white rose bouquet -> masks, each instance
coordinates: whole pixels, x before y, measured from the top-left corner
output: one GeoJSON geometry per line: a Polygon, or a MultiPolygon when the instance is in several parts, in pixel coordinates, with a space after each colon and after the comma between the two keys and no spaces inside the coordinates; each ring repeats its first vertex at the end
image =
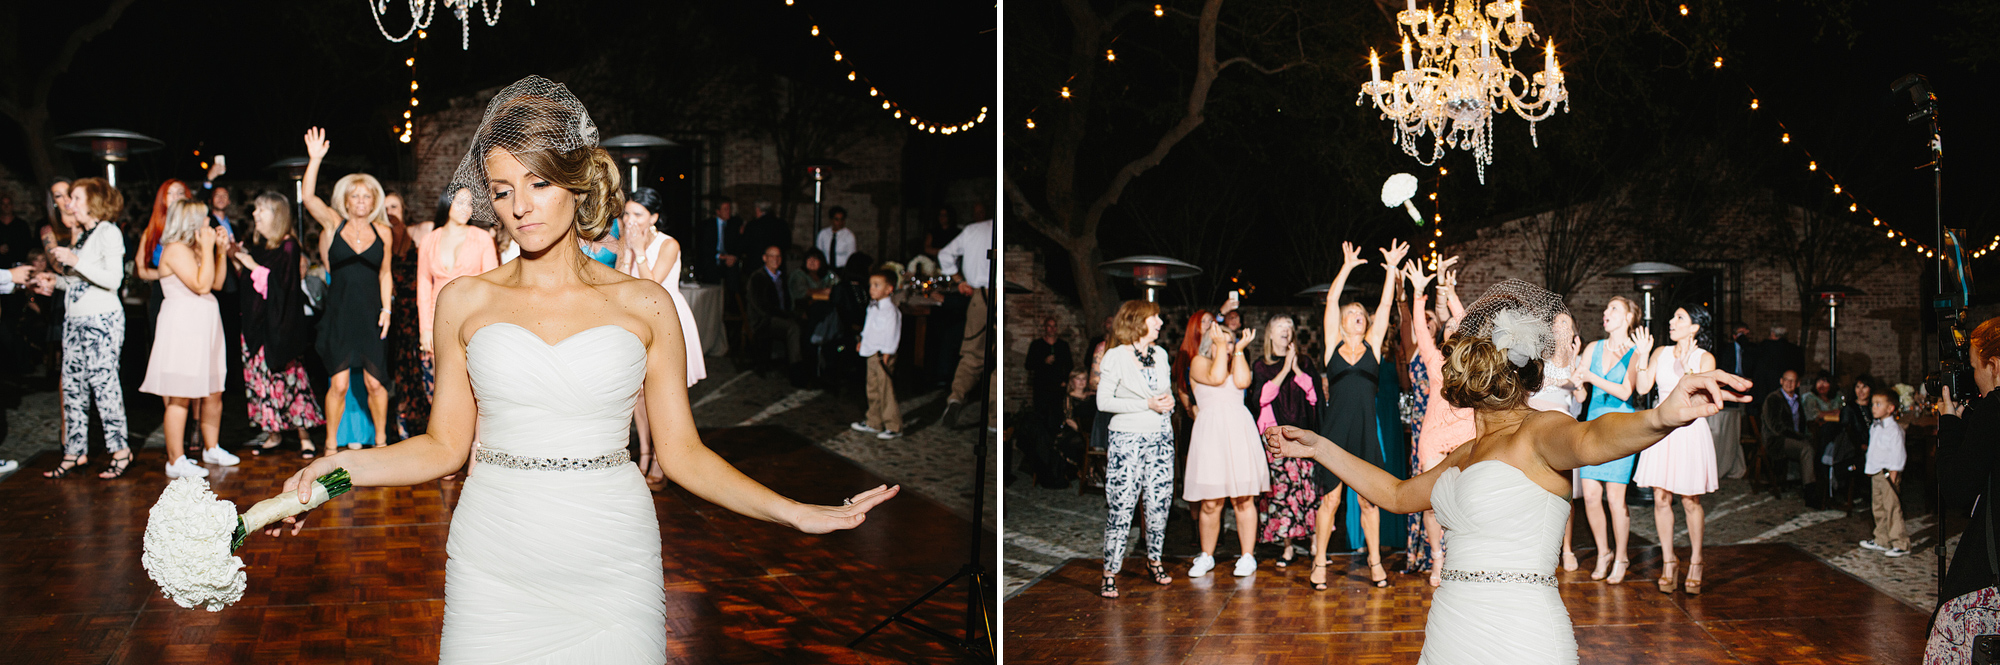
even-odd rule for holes
{"type": "Polygon", "coordinates": [[[204,479],[184,476],[171,482],[152,509],[144,535],[142,565],[167,598],[188,609],[200,606],[213,613],[241,599],[247,582],[242,560],[231,553],[243,544],[248,534],[285,518],[306,512],[352,489],[350,478],[344,469],[338,469],[314,481],[311,501],[301,504],[293,492],[285,492],[256,504],[239,517],[234,504],[217,498],[204,479]]]}

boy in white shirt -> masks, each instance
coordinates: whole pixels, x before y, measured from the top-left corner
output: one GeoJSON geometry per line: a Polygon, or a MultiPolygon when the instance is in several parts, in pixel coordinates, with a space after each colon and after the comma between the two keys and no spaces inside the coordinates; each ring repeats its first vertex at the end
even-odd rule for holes
{"type": "Polygon", "coordinates": [[[1859,542],[1862,547],[1880,552],[1889,557],[1900,557],[1908,554],[1909,542],[1900,507],[1899,482],[1906,455],[1902,425],[1894,419],[1895,407],[1888,392],[1871,395],[1871,416],[1875,419],[1869,430],[1864,470],[1871,478],[1873,511],[1875,526],[1873,539],[1859,542]]]}
{"type": "Polygon", "coordinates": [[[890,271],[878,271],[869,276],[869,294],[871,301],[867,307],[861,338],[856,350],[866,361],[868,367],[866,389],[869,405],[864,421],[850,424],[853,430],[878,434],[876,438],[886,440],[900,437],[903,424],[892,381],[895,354],[900,342],[901,314],[891,299],[898,276],[890,271]]]}

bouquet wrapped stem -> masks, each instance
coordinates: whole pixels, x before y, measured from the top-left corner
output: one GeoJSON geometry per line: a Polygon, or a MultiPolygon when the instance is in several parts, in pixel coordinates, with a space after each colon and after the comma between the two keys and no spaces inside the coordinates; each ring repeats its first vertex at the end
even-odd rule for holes
{"type": "Polygon", "coordinates": [[[288,491],[253,505],[248,512],[238,515],[234,503],[218,499],[203,479],[185,476],[171,482],[151,511],[145,532],[142,564],[167,597],[183,607],[218,611],[241,599],[247,584],[242,559],[233,555],[251,532],[317,507],[353,488],[347,470],[337,469],[311,483],[311,499],[302,504],[294,491],[288,491]]]}
{"type": "Polygon", "coordinates": [[[244,544],[248,534],[284,519],[316,508],[333,498],[346,493],[352,489],[351,478],[345,468],[339,468],[313,481],[311,499],[305,503],[298,503],[293,492],[284,492],[255,504],[247,511],[238,517],[238,522],[232,538],[231,550],[238,549],[244,544]]]}

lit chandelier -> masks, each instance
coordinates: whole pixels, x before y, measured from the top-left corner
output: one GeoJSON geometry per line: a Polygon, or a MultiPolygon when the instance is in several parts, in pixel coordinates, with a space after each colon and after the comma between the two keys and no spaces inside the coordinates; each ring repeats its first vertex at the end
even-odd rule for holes
{"type": "MultiPolygon", "coordinates": [[[[471,8],[476,3],[487,26],[496,26],[503,10],[504,0],[494,0],[489,10],[487,0],[408,0],[410,17],[412,21],[410,28],[400,37],[391,35],[382,24],[382,17],[389,12],[390,0],[368,0],[371,14],[383,36],[392,42],[402,42],[430,26],[438,5],[445,5],[460,20],[462,27],[462,50],[469,50],[471,8]]],[[[529,0],[530,6],[534,6],[534,0],[529,0]]]]}
{"type": "Polygon", "coordinates": [[[1483,15],[1476,0],[1450,0],[1453,10],[1442,15],[1416,8],[1415,0],[1408,0],[1407,9],[1396,14],[1402,39],[1403,70],[1394,72],[1390,81],[1381,81],[1379,59],[1373,48],[1370,52],[1371,81],[1362,86],[1360,95],[1372,97],[1376,107],[1396,125],[1396,142],[1411,156],[1430,166],[1442,156],[1446,146],[1472,151],[1482,185],[1485,166],[1492,162],[1491,130],[1494,113],[1511,110],[1530,123],[1531,140],[1535,139],[1534,123],[1552,116],[1557,106],[1568,107],[1568,96],[1556,58],[1553,39],[1547,41],[1543,71],[1528,76],[1513,68],[1510,54],[1531,42],[1535,27],[1522,19],[1522,0],[1499,0],[1485,5],[1483,15]],[[1428,132],[1436,137],[1429,161],[1420,154],[1417,138],[1428,132]],[[1412,38],[1420,50],[1413,62],[1412,38]]]}

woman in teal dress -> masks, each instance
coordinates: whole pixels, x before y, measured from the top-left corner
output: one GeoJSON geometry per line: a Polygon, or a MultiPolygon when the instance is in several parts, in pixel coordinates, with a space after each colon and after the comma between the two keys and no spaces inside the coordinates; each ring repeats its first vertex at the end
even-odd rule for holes
{"type": "MultiPolygon", "coordinates": [[[[1649,353],[1652,341],[1648,331],[1637,330],[1638,310],[1631,300],[1618,295],[1605,306],[1602,322],[1608,337],[1591,343],[1583,353],[1586,363],[1575,379],[1591,388],[1591,397],[1586,406],[1585,420],[1593,420],[1607,413],[1633,413],[1638,375],[1649,353]]],[[[1578,468],[1586,511],[1597,549],[1597,558],[1591,579],[1605,579],[1614,584],[1622,582],[1628,563],[1626,552],[1629,533],[1629,519],[1624,496],[1632,477],[1636,458],[1635,454],[1603,464],[1578,468]],[[1607,504],[1616,556],[1608,557],[1605,522],[1607,504]]]]}

